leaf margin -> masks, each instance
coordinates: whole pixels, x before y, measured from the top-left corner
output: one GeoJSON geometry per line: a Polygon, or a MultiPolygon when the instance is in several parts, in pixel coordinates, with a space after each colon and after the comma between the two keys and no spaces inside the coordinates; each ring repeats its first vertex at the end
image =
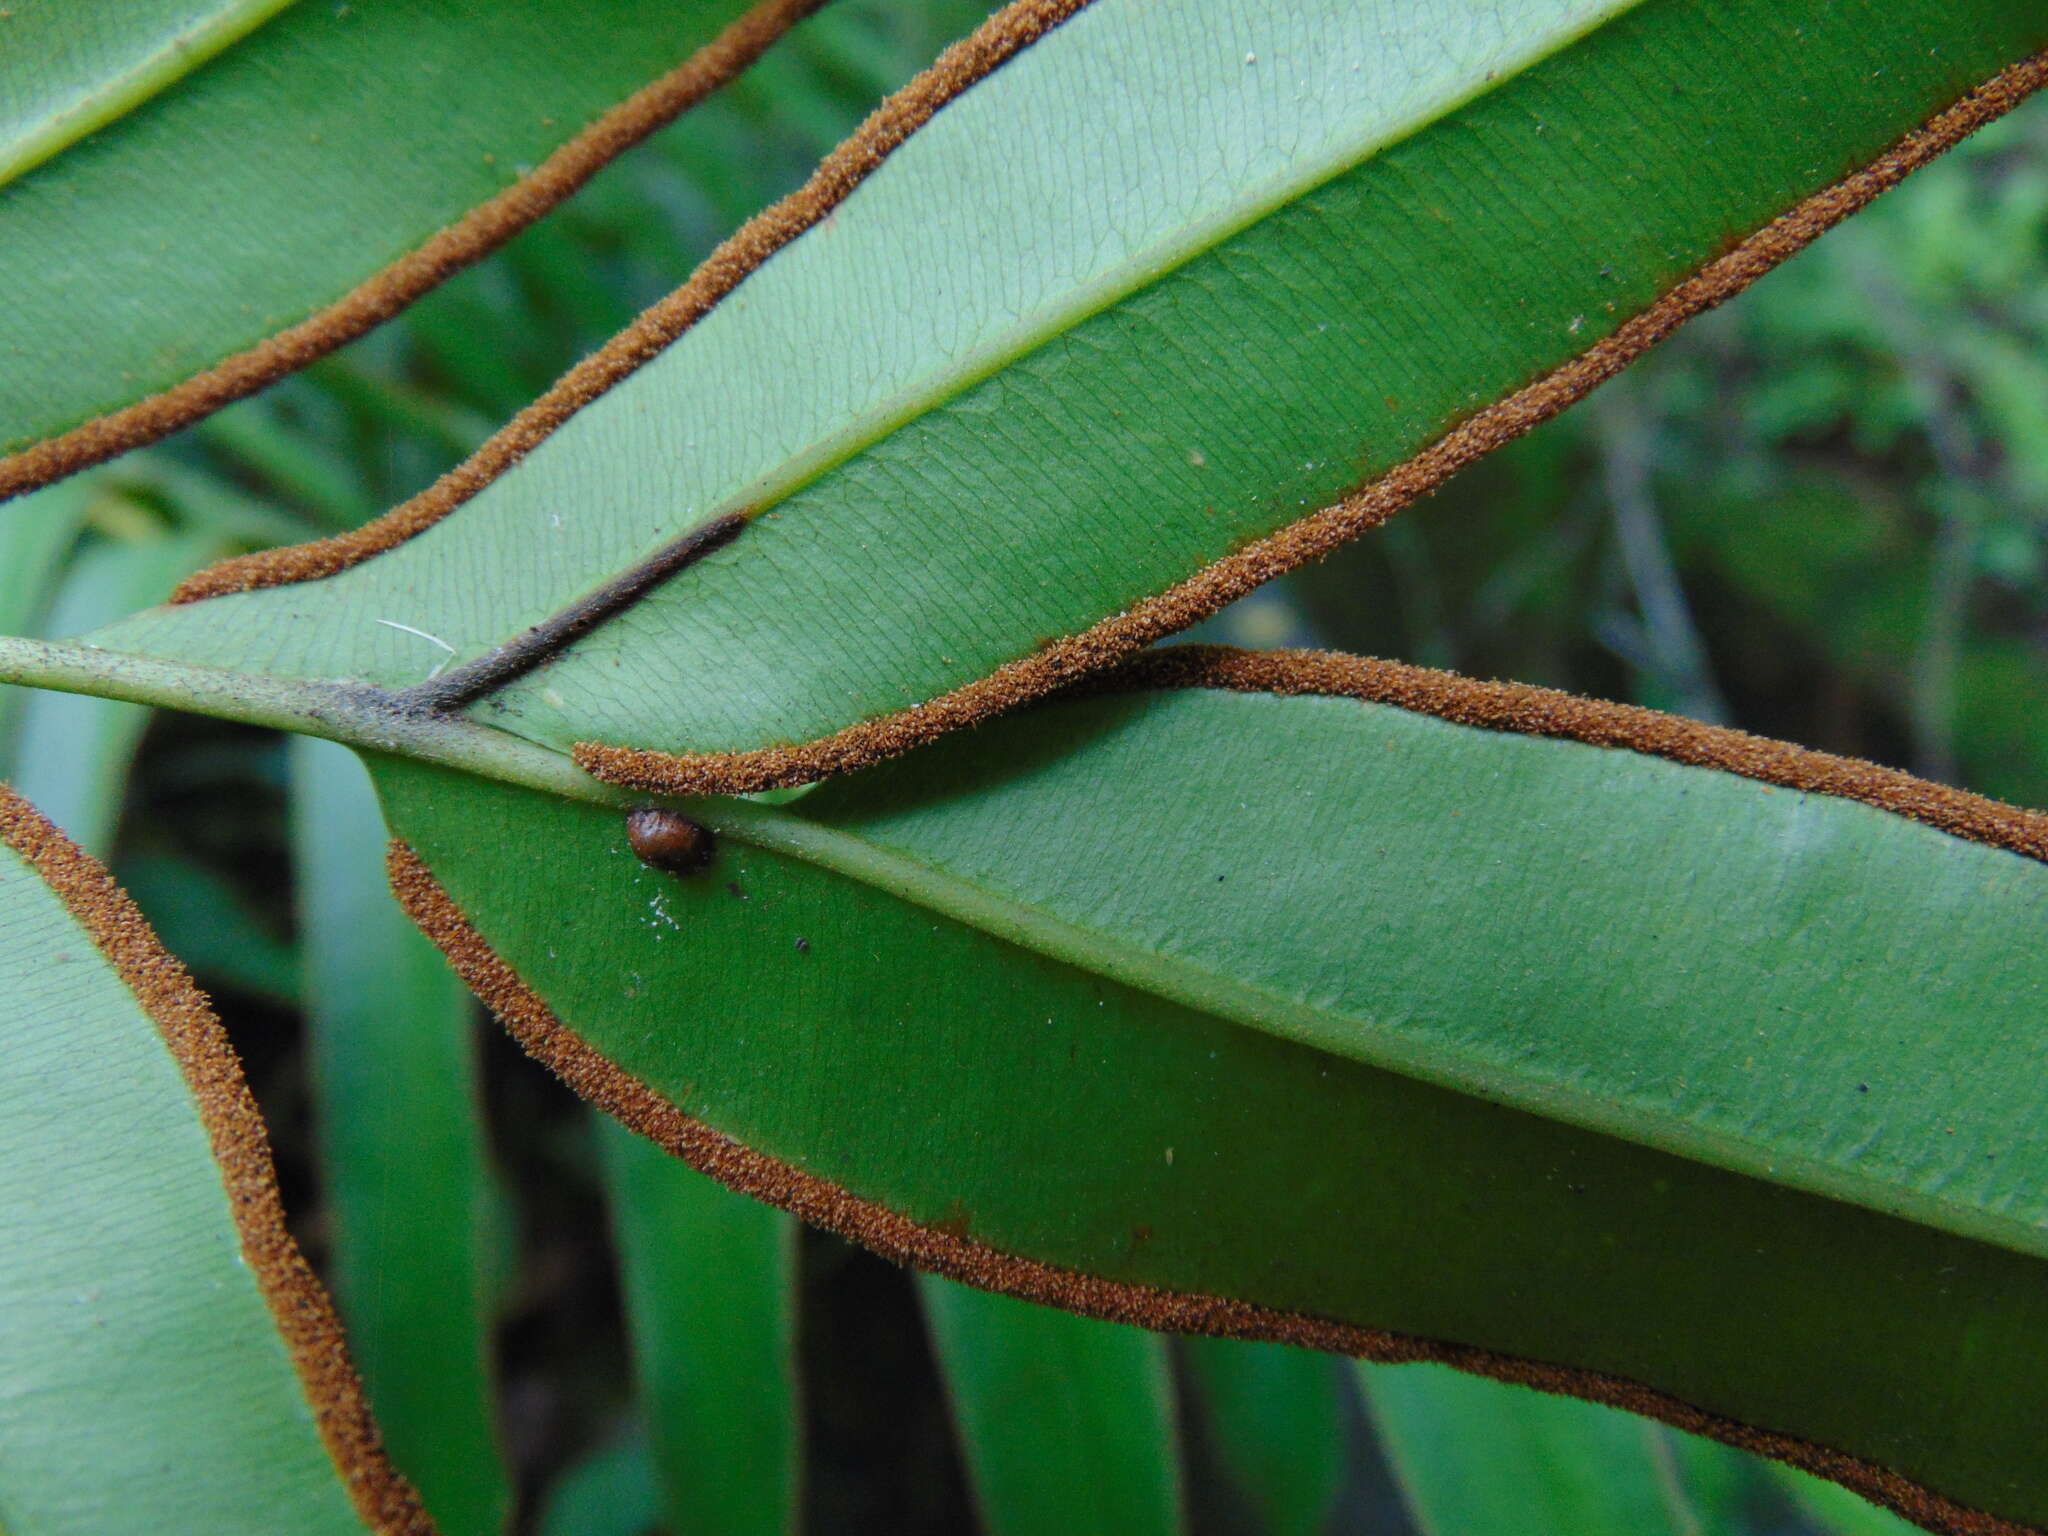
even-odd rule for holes
{"type": "MultiPolygon", "coordinates": [[[[346,570],[428,530],[514,466],[559,426],[667,347],[732,293],[748,275],[791,241],[823,221],[888,156],[956,96],[1094,0],[1013,0],[882,104],[820,164],[802,186],[750,219],[697,266],[688,279],[573,367],[466,459],[419,494],[360,527],[328,538],[231,557],[188,578],[170,596],[173,605],[315,580],[346,570]]],[[[823,3],[819,0],[768,0],[772,3],[823,3]]]]}
{"type": "Polygon", "coordinates": [[[182,964],[165,950],[135,905],[100,862],[84,852],[10,787],[0,782],[0,841],[43,879],[153,1022],[193,1101],[223,1183],[241,1252],[283,1342],[329,1458],[366,1528],[393,1536],[434,1536],[436,1529],[412,1486],[388,1458],[352,1364],[333,1303],[288,1230],[264,1121],[224,1028],[182,964]]]}
{"type": "MultiPolygon", "coordinates": [[[[1150,1330],[1291,1345],[1383,1364],[1428,1363],[1625,1411],[1823,1477],[1931,1531],[1960,1536],[2038,1536],[2033,1528],[1961,1503],[1863,1457],[1695,1407],[1679,1397],[1625,1377],[1228,1298],[1113,1280],[1005,1252],[941,1224],[929,1227],[698,1121],[582,1040],[489,944],[418,855],[396,838],[387,849],[387,868],[400,903],[522,1047],[588,1102],[719,1182],[900,1263],[981,1289],[1150,1330]]],[[[1080,683],[1076,693],[1212,686],[1231,691],[1332,695],[1389,703],[1476,728],[1555,737],[1666,758],[1860,803],[2037,861],[2048,862],[2048,816],[1919,780],[1898,771],[1658,713],[1515,683],[1483,682],[1398,663],[1319,652],[1256,652],[1193,644],[1149,653],[1080,683]]]]}
{"type": "MultiPolygon", "coordinates": [[[[574,759],[587,773],[619,787],[668,794],[739,794],[803,784],[885,760],[1061,687],[1208,616],[1226,603],[1383,523],[1474,461],[1566,409],[1694,316],[1725,301],[1908,175],[2048,83],[2048,51],[2008,66],[1901,138],[1876,159],[1807,197],[1678,282],[1615,332],[1461,421],[1394,469],[1322,508],[1204,567],[1171,587],[946,693],[813,739],[722,753],[682,754],[585,741],[574,744],[574,759]]],[[[334,538],[238,558],[203,571],[181,586],[172,601],[182,603],[334,575],[431,527],[515,464],[556,428],[690,328],[777,250],[817,222],[954,95],[1087,5],[1089,0],[1016,0],[881,107],[798,191],[750,221],[678,288],[563,378],[457,468],[426,491],[361,528],[334,538]]]]}
{"type": "Polygon", "coordinates": [[[310,315],[170,387],[0,457],[0,502],[21,495],[156,441],[268,387],[390,320],[460,271],[489,255],[574,194],[607,165],[744,72],[789,30],[829,0],[758,0],[757,4],[674,68],[612,106],[559,145],[542,163],[310,315]]]}

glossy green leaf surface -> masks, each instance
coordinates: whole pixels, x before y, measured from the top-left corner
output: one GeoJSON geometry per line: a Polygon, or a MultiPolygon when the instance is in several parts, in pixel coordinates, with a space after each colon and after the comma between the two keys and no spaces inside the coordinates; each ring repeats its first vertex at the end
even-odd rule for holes
{"type": "MultiPolygon", "coordinates": [[[[1704,1505],[1687,1485],[1674,1443],[1674,1431],[1617,1410],[1459,1374],[1442,1366],[1365,1367],[1360,1372],[1373,1422],[1412,1514],[1424,1536],[1468,1536],[1509,1529],[1530,1536],[1693,1536],[1735,1528],[1735,1508],[1704,1505]]],[[[1732,1458],[1738,1453],[1711,1446],[1702,1449],[1732,1458]]],[[[1827,1484],[1831,1491],[1861,1504],[1844,1490],[1827,1484]]]]}
{"type": "Polygon", "coordinates": [[[389,761],[376,768],[392,822],[526,982],[599,1051],[716,1128],[903,1214],[1051,1264],[1565,1363],[1643,1382],[1711,1411],[1852,1451],[1969,1502],[2040,1520],[2048,1505],[2031,1426],[2048,1295],[2041,1285],[2040,1157],[2030,1037],[2043,1012],[2048,868],[1853,804],[1618,752],[1473,729],[1351,700],[1191,692],[1071,701],[1003,719],[885,769],[831,783],[784,808],[705,802],[697,813],[728,832],[713,870],[680,882],[634,860],[617,813],[389,761]]]}
{"type": "Polygon", "coordinates": [[[388,1449],[446,1536],[495,1536],[505,1528],[513,1495],[497,1443],[491,1351],[498,1279],[493,1267],[492,1191],[477,1079],[474,1003],[442,959],[396,908],[383,875],[384,828],[366,774],[347,748],[296,737],[290,742],[293,838],[315,1116],[329,1219],[334,1294],[388,1449]]]}
{"type": "Polygon", "coordinates": [[[920,1289],[982,1523],[991,1536],[1051,1536],[1058,1532],[1113,1531],[1138,1536],[1175,1536],[1184,1526],[1171,1376],[1163,1339],[1144,1331],[1079,1317],[925,1275],[920,1289]]]}
{"type": "Polygon", "coordinates": [[[315,1430],[312,1411],[242,1253],[227,1194],[193,1100],[155,1025],[64,904],[16,852],[0,845],[0,1215],[0,1359],[5,1359],[5,1390],[0,1392],[0,1515],[10,1536],[201,1531],[266,1536],[281,1529],[310,1533],[361,1532],[346,1491],[315,1430]]]}
{"type": "Polygon", "coordinates": [[[1461,420],[1586,350],[1741,238],[1874,157],[2003,66],[2048,45],[2048,20],[2032,1],[1551,0],[1468,5],[1099,0],[949,105],[838,207],[679,340],[426,535],[316,585],[233,596],[117,626],[103,643],[288,675],[415,683],[445,656],[406,625],[472,659],[597,588],[691,527],[736,509],[758,515],[742,536],[480,707],[490,721],[555,747],[582,740],[684,751],[745,750],[815,737],[941,695],[1157,593],[1405,461],[1461,420]]]}
{"type": "Polygon", "coordinates": [[[1346,1448],[1338,1363],[1322,1355],[1283,1346],[1194,1337],[1186,1342],[1182,1358],[1198,1390],[1217,1456],[1269,1536],[1318,1536],[1327,1529],[1345,1476],[1346,1448]]]}
{"type": "Polygon", "coordinates": [[[602,1129],[606,1182],[621,1262],[626,1315],[647,1436],[666,1529],[698,1536],[775,1536],[798,1528],[801,1453],[796,1370],[795,1270],[797,1225],[791,1216],[733,1194],[651,1144],[608,1122],[602,1129]]]}
{"type": "Polygon", "coordinates": [[[15,141],[47,132],[66,101],[97,100],[118,110],[95,133],[59,141],[55,155],[20,171],[0,196],[0,275],[10,299],[0,317],[0,452],[9,452],[165,389],[323,308],[525,174],[597,116],[694,53],[747,8],[747,1],[559,0],[513,6],[448,0],[402,5],[293,4],[187,72],[142,68],[169,30],[201,14],[276,10],[275,5],[92,3],[93,27],[74,5],[30,4],[0,23],[0,135],[11,108],[15,141]],[[53,72],[50,47],[32,46],[20,33],[70,38],[53,72]]]}

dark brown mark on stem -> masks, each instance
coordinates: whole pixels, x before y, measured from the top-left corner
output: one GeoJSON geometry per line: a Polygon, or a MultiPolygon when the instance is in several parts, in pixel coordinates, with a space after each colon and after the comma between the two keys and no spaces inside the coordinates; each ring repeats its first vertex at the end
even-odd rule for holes
{"type": "Polygon", "coordinates": [[[456,710],[501,688],[544,663],[601,624],[623,612],[698,560],[733,541],[748,525],[747,515],[734,513],[707,522],[667,544],[651,556],[593,592],[483,656],[397,694],[405,707],[439,711],[456,710]]]}

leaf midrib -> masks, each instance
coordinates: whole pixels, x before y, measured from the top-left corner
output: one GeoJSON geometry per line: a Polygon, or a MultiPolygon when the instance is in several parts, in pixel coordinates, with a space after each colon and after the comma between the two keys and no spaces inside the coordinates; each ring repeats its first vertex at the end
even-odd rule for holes
{"type": "Polygon", "coordinates": [[[103,127],[128,114],[289,7],[297,0],[224,0],[209,16],[182,30],[164,35],[154,50],[131,63],[126,71],[103,81],[42,120],[0,143],[0,187],[4,187],[103,127]]]}
{"type": "MultiPolygon", "coordinates": [[[[2048,1258],[2048,1233],[2033,1224],[1868,1175],[1770,1143],[1754,1141],[1608,1098],[1530,1079],[1477,1053],[1431,1045],[1375,1029],[1368,1018],[1320,1012],[1280,993],[1245,983],[1104,932],[1068,922],[1007,892],[931,866],[910,853],[802,817],[792,810],[742,800],[700,799],[673,801],[723,835],[824,868],[1043,956],[1208,1014],[1328,1054],[1775,1184],[1818,1194],[2037,1257],[2048,1258]],[[1361,1027],[1339,1046],[1330,1039],[1332,1019],[1361,1027]]],[[[1678,764],[1688,774],[1712,771],[1678,764]]]]}
{"type": "MultiPolygon", "coordinates": [[[[2026,1221],[1855,1172],[1849,1168],[1555,1084],[1537,1083],[1481,1056],[1369,1031],[1370,1021],[1320,1012],[1291,999],[1049,914],[1013,895],[933,866],[903,851],[806,818],[791,809],[746,799],[636,795],[592,779],[558,751],[461,717],[408,710],[379,688],[287,681],[70,645],[0,638],[0,680],[188,710],[336,740],[367,753],[407,758],[612,810],[659,802],[684,810],[723,836],[817,866],[1046,957],[1228,1021],[1346,1059],[1783,1186],[1805,1190],[2035,1257],[2048,1258],[2048,1231],[2026,1221]],[[1333,1017],[1365,1027],[1336,1046],[1326,1025],[1333,1017]]],[[[1715,770],[1674,764],[1688,774],[1715,770]]]]}

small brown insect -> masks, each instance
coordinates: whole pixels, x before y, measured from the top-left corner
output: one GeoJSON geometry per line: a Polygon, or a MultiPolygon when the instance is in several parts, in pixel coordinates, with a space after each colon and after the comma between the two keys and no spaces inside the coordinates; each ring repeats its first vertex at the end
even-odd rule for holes
{"type": "Polygon", "coordinates": [[[636,856],[649,867],[677,877],[689,876],[710,864],[715,852],[715,839],[710,829],[675,811],[656,807],[641,807],[628,812],[626,819],[627,840],[636,856]]]}

